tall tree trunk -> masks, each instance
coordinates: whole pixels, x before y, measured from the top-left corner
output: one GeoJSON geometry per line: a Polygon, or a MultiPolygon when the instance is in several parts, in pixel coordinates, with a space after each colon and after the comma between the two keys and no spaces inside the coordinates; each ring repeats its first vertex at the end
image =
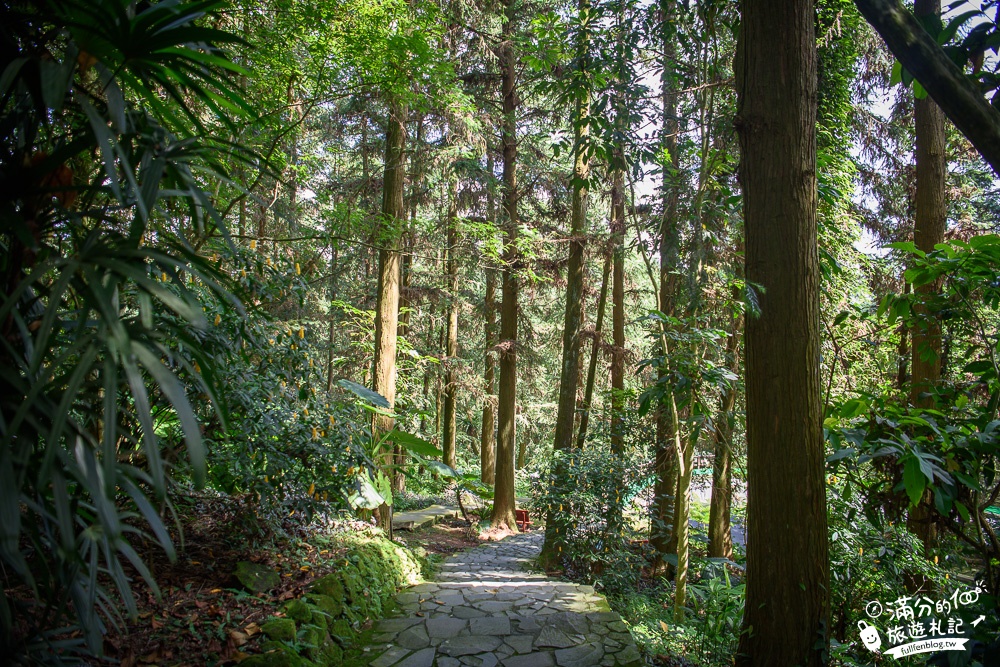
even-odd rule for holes
{"type": "Polygon", "coordinates": [[[737,657],[738,666],[800,665],[807,667],[823,665],[829,641],[829,574],[824,445],[822,436],[819,349],[819,281],[816,215],[816,47],[814,7],[811,0],[741,0],[742,20],[735,66],[738,106],[735,122],[741,145],[740,180],[743,189],[746,249],[745,274],[747,285],[759,285],[760,316],[748,317],[745,331],[748,471],[748,521],[746,606],[737,657]]]}
{"type": "MultiPolygon", "coordinates": [[[[625,228],[624,173],[620,167],[612,172],[610,233],[612,246],[612,351],[610,367],[611,383],[610,418],[610,437],[611,455],[617,464],[624,455],[624,368],[625,346],[624,325],[625,321],[624,302],[624,248],[625,228]]],[[[616,500],[609,503],[606,521],[609,539],[620,537],[623,523],[623,494],[618,494],[616,500]]],[[[621,155],[617,159],[620,166],[621,155]]]]}
{"type": "MultiPolygon", "coordinates": [[[[573,444],[580,366],[581,334],[585,296],[585,233],[588,194],[589,162],[587,142],[589,135],[589,94],[587,76],[587,54],[589,47],[590,0],[578,0],[577,71],[579,90],[575,104],[574,123],[574,163],[572,183],[572,208],[562,349],[562,360],[554,441],[554,449],[557,453],[553,473],[557,484],[561,487],[567,474],[566,462],[558,453],[570,449],[573,444]]],[[[564,542],[564,526],[550,506],[546,519],[546,531],[540,559],[544,568],[555,565],[564,542]]]]}
{"type": "MultiPolygon", "coordinates": [[[[901,321],[898,327],[899,342],[897,349],[897,370],[896,385],[900,392],[904,392],[908,386],[909,377],[909,363],[910,359],[909,344],[909,330],[906,325],[905,321],[901,321]]],[[[910,294],[910,284],[904,281],[903,288],[904,294],[910,294]]]]}
{"type": "MultiPolygon", "coordinates": [[[[914,100],[914,119],[916,168],[914,243],[919,251],[931,252],[935,245],[944,241],[947,213],[946,190],[947,164],[946,157],[945,116],[936,103],[929,97],[914,100]]],[[[914,311],[918,322],[911,330],[911,367],[910,404],[920,408],[933,408],[936,403],[930,394],[940,381],[942,352],[941,327],[935,315],[929,314],[925,302],[935,297],[942,285],[939,281],[914,288],[916,299],[914,311]]],[[[910,509],[907,519],[907,528],[923,542],[925,557],[932,557],[931,551],[937,542],[937,529],[933,521],[932,494],[928,490],[918,505],[910,509]]],[[[941,16],[941,0],[915,0],[914,13],[916,17],[941,16]]]]}
{"type": "Polygon", "coordinates": [[[577,443],[577,447],[582,449],[585,443],[589,422],[590,414],[592,409],[598,359],[603,338],[603,323],[606,307],[613,257],[612,252],[605,252],[605,259],[597,311],[594,336],[590,359],[589,363],[577,443]]]}
{"type": "Polygon", "coordinates": [[[674,531],[676,542],[677,566],[676,570],[673,615],[673,623],[681,623],[685,618],[686,592],[690,559],[690,518],[691,499],[690,490],[693,468],[693,455],[700,433],[700,425],[695,425],[689,437],[685,439],[679,452],[677,469],[678,477],[675,510],[676,523],[674,531]]]}
{"type": "Polygon", "coordinates": [[[288,175],[287,179],[289,196],[289,231],[295,231],[299,228],[298,203],[298,176],[297,169],[299,146],[300,128],[294,127],[302,123],[303,111],[302,102],[297,95],[296,86],[296,78],[294,74],[289,81],[287,89],[287,98],[293,129],[290,135],[288,175]]]}
{"type": "MultiPolygon", "coordinates": [[[[935,245],[944,241],[947,210],[945,192],[947,172],[944,115],[932,99],[926,97],[914,101],[916,170],[914,243],[919,251],[931,252],[935,245]]],[[[913,405],[926,408],[934,407],[934,399],[920,395],[934,388],[940,380],[942,347],[940,327],[935,318],[926,316],[927,310],[920,302],[932,297],[940,290],[940,284],[933,283],[915,288],[917,299],[916,313],[920,321],[911,331],[911,381],[910,400],[913,405]]],[[[941,15],[940,0],[916,0],[915,14],[919,16],[941,15]]]]}
{"type": "MultiPolygon", "coordinates": [[[[663,58],[661,79],[663,111],[662,126],[662,145],[671,160],[663,168],[663,210],[659,233],[660,252],[658,309],[667,316],[674,316],[678,281],[677,276],[680,269],[678,215],[678,177],[679,161],[677,147],[679,124],[677,118],[678,97],[675,90],[676,30],[673,18],[676,13],[676,0],[660,0],[663,58]]],[[[666,569],[665,555],[675,552],[673,524],[677,453],[679,449],[679,420],[674,396],[668,385],[664,385],[667,390],[657,411],[654,496],[650,520],[650,543],[655,554],[652,565],[656,572],[666,569]]],[[[661,351],[664,361],[659,370],[659,379],[663,382],[669,373],[667,339],[663,334],[661,351]]],[[[661,330],[665,333],[666,323],[661,323],[661,330]]]]}
{"type": "MultiPolygon", "coordinates": [[[[730,519],[732,500],[732,445],[734,410],[738,392],[738,387],[732,384],[723,392],[713,434],[714,444],[713,479],[710,506],[710,514],[708,532],[708,557],[731,559],[733,550],[730,519]]],[[[741,318],[734,317],[726,348],[727,363],[734,375],[739,375],[739,340],[742,327],[741,318]]]]}
{"type": "MultiPolygon", "coordinates": [[[[391,406],[395,404],[396,360],[400,283],[400,267],[399,236],[405,216],[403,197],[403,187],[405,179],[405,125],[407,113],[406,105],[393,99],[388,106],[390,110],[386,135],[385,164],[381,218],[383,246],[379,251],[379,266],[375,329],[375,351],[373,369],[373,389],[385,397],[391,406]]],[[[392,506],[384,503],[377,509],[378,525],[391,537],[392,506]]],[[[374,433],[384,433],[393,429],[393,419],[386,416],[377,416],[374,425],[374,433]]],[[[381,463],[387,467],[392,463],[392,450],[388,451],[381,463]]],[[[391,472],[388,468],[383,472],[391,478],[391,472]]]]}
{"type": "Polygon", "coordinates": [[[443,460],[446,465],[457,468],[456,436],[457,432],[457,402],[458,380],[457,376],[459,311],[457,246],[458,242],[458,224],[457,203],[458,191],[457,177],[454,173],[450,176],[447,239],[447,280],[449,296],[447,313],[446,332],[445,382],[443,460]]]}
{"type": "Polygon", "coordinates": [[[612,177],[611,204],[611,234],[613,245],[612,290],[612,328],[613,350],[611,361],[611,447],[613,453],[620,456],[624,451],[623,417],[624,411],[624,367],[625,345],[624,326],[625,322],[624,301],[624,253],[625,221],[624,174],[620,169],[615,171],[612,177]]]}
{"type": "Polygon", "coordinates": [[[519,260],[517,248],[518,227],[516,162],[517,152],[516,127],[517,94],[515,89],[517,61],[513,41],[513,27],[516,16],[514,0],[504,0],[505,21],[503,27],[500,54],[502,104],[503,188],[503,207],[505,215],[505,242],[502,287],[500,373],[498,411],[498,435],[494,507],[491,525],[495,528],[502,527],[516,532],[514,481],[516,389],[518,320],[518,266],[519,260]]]}
{"type": "Polygon", "coordinates": [[[337,297],[338,277],[337,268],[339,252],[339,241],[331,239],[330,285],[329,290],[330,307],[328,313],[329,320],[328,333],[327,372],[327,392],[331,392],[333,387],[334,375],[334,362],[335,352],[334,345],[335,341],[336,321],[333,304],[337,297]]]}
{"type": "MultiPolygon", "coordinates": [[[[495,383],[495,357],[492,351],[496,344],[496,283],[497,271],[496,267],[487,265],[485,269],[486,279],[484,302],[484,338],[485,342],[484,361],[484,390],[485,396],[482,415],[482,429],[480,443],[481,481],[486,484],[493,485],[495,481],[496,453],[495,449],[496,405],[494,401],[495,383]]],[[[492,152],[488,152],[487,162],[488,179],[487,188],[487,212],[488,222],[494,225],[496,221],[494,189],[494,161],[492,152]]]]}
{"type": "MultiPolygon", "coordinates": [[[[420,161],[423,138],[423,116],[418,119],[415,140],[410,161],[411,168],[410,189],[407,205],[409,212],[409,219],[402,237],[401,291],[400,295],[398,336],[406,337],[409,331],[411,315],[411,306],[409,298],[409,289],[412,284],[412,272],[415,222],[418,200],[417,188],[420,187],[421,171],[420,161]]],[[[394,449],[394,458],[397,471],[392,480],[393,492],[403,492],[406,487],[406,475],[401,473],[407,461],[407,453],[403,447],[396,445],[394,449]]]]}

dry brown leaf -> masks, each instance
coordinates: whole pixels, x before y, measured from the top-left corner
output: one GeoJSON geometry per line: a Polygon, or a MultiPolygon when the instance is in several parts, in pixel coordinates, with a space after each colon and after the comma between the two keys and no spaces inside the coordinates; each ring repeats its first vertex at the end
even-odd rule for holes
{"type": "Polygon", "coordinates": [[[230,638],[231,638],[236,646],[241,646],[245,644],[249,641],[250,637],[246,634],[237,630],[230,630],[229,633],[230,638]]]}
{"type": "Polygon", "coordinates": [[[244,632],[251,637],[257,634],[261,631],[259,626],[256,622],[252,622],[244,628],[244,632]]]}

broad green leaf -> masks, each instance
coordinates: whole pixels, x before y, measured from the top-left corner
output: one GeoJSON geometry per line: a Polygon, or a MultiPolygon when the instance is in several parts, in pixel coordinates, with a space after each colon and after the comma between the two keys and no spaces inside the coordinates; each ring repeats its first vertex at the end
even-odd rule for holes
{"type": "Polygon", "coordinates": [[[337,383],[339,386],[353,393],[363,400],[375,406],[389,410],[391,406],[388,400],[380,394],[362,385],[346,379],[340,379],[337,383]]]}
{"type": "Polygon", "coordinates": [[[432,472],[446,478],[458,478],[460,477],[459,473],[449,466],[439,461],[426,461],[424,465],[432,472]]]}
{"type": "Polygon", "coordinates": [[[921,468],[921,462],[918,457],[911,455],[905,459],[903,474],[903,483],[906,493],[910,500],[911,506],[915,506],[919,503],[926,488],[928,480],[921,468]]]}
{"type": "Polygon", "coordinates": [[[375,477],[374,484],[375,488],[382,497],[385,505],[392,506],[393,502],[392,486],[390,477],[383,471],[379,470],[375,477]]]}
{"type": "Polygon", "coordinates": [[[442,450],[437,447],[432,443],[417,436],[397,430],[393,430],[386,435],[387,439],[397,444],[411,452],[424,457],[438,457],[443,456],[442,450]]]}
{"type": "Polygon", "coordinates": [[[828,463],[830,463],[846,458],[853,456],[857,454],[857,450],[853,448],[845,448],[838,450],[826,458],[828,463]]]}
{"type": "Polygon", "coordinates": [[[385,498],[380,494],[369,474],[367,470],[363,470],[357,477],[355,490],[349,494],[347,500],[351,507],[358,509],[374,510],[380,506],[385,502],[385,498]]]}

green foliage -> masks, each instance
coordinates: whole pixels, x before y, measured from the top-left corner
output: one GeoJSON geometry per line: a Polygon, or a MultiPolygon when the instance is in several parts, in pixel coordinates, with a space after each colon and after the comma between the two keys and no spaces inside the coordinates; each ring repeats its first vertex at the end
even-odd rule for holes
{"type": "Polygon", "coordinates": [[[682,623],[672,623],[670,614],[669,591],[666,586],[650,588],[638,593],[623,593],[614,599],[614,605],[631,625],[630,630],[637,643],[649,655],[681,655],[699,665],[731,665],[740,635],[745,595],[745,584],[739,582],[722,566],[697,559],[692,562],[692,569],[713,574],[688,584],[687,590],[690,608],[682,623]]]}
{"type": "Polygon", "coordinates": [[[316,580],[302,598],[291,600],[283,607],[283,616],[274,617],[262,626],[262,630],[272,641],[261,646],[268,652],[249,658],[247,662],[265,667],[277,659],[305,667],[342,664],[344,652],[361,629],[372,620],[383,617],[391,608],[393,597],[400,588],[420,582],[422,564],[411,552],[377,534],[363,533],[335,540],[336,546],[348,548],[337,563],[334,571],[316,580]]]}
{"type": "MultiPolygon", "coordinates": [[[[558,557],[572,573],[584,579],[597,582],[608,591],[615,592],[635,588],[644,560],[641,544],[642,536],[636,528],[634,519],[641,514],[636,498],[653,483],[645,468],[634,465],[634,458],[638,453],[638,442],[630,439],[627,452],[621,456],[610,452],[606,434],[599,431],[586,449],[557,452],[551,461],[552,471],[561,466],[562,474],[548,473],[543,477],[543,483],[535,486],[532,503],[535,508],[547,511],[550,519],[558,525],[562,543],[558,557]]],[[[640,431],[635,414],[626,416],[625,432],[637,438],[640,431]]]]}
{"type": "MultiPolygon", "coordinates": [[[[198,338],[209,327],[202,305],[224,303],[238,311],[224,275],[192,250],[220,221],[204,188],[209,181],[225,178],[218,158],[233,151],[208,133],[246,106],[228,78],[241,70],[217,46],[237,39],[206,24],[218,7],[216,2],[157,2],[137,5],[119,0],[18,4],[5,13],[0,88],[3,139],[0,157],[0,272],[5,280],[0,291],[0,398],[0,506],[5,593],[0,594],[0,649],[8,657],[26,654],[57,660],[81,650],[100,652],[104,623],[137,610],[124,560],[155,590],[155,582],[130,542],[138,537],[156,542],[173,558],[174,552],[162,515],[169,481],[182,468],[197,484],[205,480],[206,454],[194,406],[196,395],[211,401],[217,396],[213,364],[201,353],[198,338]],[[169,431],[187,446],[187,462],[165,446],[162,436],[169,431]],[[188,285],[193,280],[206,288],[199,296],[188,285]],[[51,642],[70,629],[70,638],[51,642]]],[[[214,416],[223,424],[227,415],[217,408],[214,416]]]]}
{"type": "MultiPolygon", "coordinates": [[[[831,589],[831,619],[832,637],[841,642],[853,641],[858,620],[868,619],[864,611],[868,602],[895,599],[915,577],[924,577],[940,589],[945,583],[944,571],[922,556],[923,547],[918,538],[906,530],[905,522],[888,510],[879,508],[874,498],[857,494],[843,479],[831,477],[827,495],[830,533],[831,589]]],[[[941,563],[948,566],[956,563],[941,563]]]]}

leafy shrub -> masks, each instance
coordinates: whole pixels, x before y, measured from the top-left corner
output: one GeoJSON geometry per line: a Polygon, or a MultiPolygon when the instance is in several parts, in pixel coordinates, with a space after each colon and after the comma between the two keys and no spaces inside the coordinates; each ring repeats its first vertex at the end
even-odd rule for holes
{"type": "Polygon", "coordinates": [[[640,512],[636,498],[649,484],[649,475],[645,469],[634,464],[639,451],[638,446],[629,444],[629,451],[622,454],[610,453],[606,444],[594,442],[594,446],[555,453],[551,466],[564,466],[565,473],[558,475],[550,472],[536,488],[532,503],[537,510],[546,512],[547,520],[557,523],[564,538],[564,550],[560,555],[568,570],[581,577],[596,581],[609,591],[634,588],[644,563],[644,557],[640,543],[643,536],[636,532],[633,521],[625,520],[626,512],[640,512]]]}
{"type": "Polygon", "coordinates": [[[740,636],[745,597],[745,585],[731,578],[727,570],[701,559],[694,559],[692,563],[692,570],[713,573],[718,576],[706,576],[687,585],[690,612],[679,625],[671,621],[672,598],[671,587],[667,582],[635,592],[623,592],[616,596],[613,606],[630,625],[631,632],[645,653],[653,655],[682,655],[691,663],[705,665],[731,665],[740,636]]]}
{"type": "Polygon", "coordinates": [[[217,46],[236,39],[201,22],[217,3],[152,2],[138,6],[119,0],[54,0],[8,6],[1,28],[0,126],[3,136],[0,158],[0,328],[0,519],[4,589],[0,596],[0,651],[10,660],[26,654],[54,660],[76,651],[100,652],[104,623],[137,608],[122,561],[127,560],[155,591],[155,582],[129,542],[141,531],[173,556],[173,548],[161,515],[170,478],[180,470],[197,483],[204,481],[206,453],[192,401],[195,395],[216,403],[211,360],[201,355],[196,336],[208,328],[203,304],[227,302],[236,310],[225,276],[191,249],[220,223],[203,184],[224,178],[217,158],[232,153],[227,144],[213,139],[207,124],[222,125],[245,104],[228,85],[231,73],[240,71],[217,46]],[[187,458],[163,446],[166,438],[186,445],[187,458]],[[205,287],[201,299],[188,286],[193,279],[205,287]]]}

